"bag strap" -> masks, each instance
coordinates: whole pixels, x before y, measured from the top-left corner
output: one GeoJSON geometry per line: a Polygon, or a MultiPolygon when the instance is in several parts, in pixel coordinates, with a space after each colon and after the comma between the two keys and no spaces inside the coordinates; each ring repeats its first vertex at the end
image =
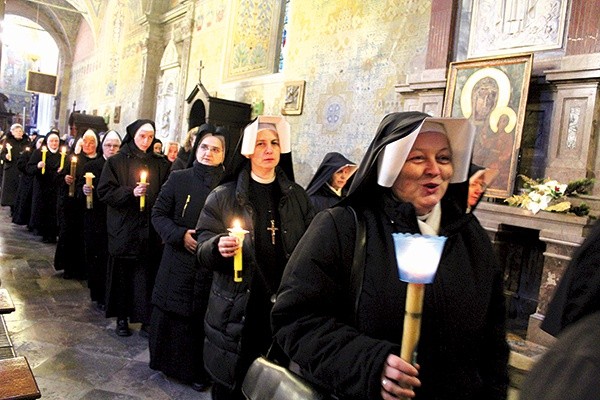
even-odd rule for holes
{"type": "Polygon", "coordinates": [[[358,310],[360,299],[360,295],[362,290],[364,277],[364,267],[366,256],[366,225],[364,220],[361,215],[352,207],[347,208],[352,212],[355,222],[356,234],[353,261],[351,270],[350,281],[350,287],[354,302],[354,320],[356,324],[358,321],[358,310]]]}

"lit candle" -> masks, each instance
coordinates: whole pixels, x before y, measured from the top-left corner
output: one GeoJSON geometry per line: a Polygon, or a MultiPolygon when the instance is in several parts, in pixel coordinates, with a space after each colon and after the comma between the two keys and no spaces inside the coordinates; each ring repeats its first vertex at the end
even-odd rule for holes
{"type": "Polygon", "coordinates": [[[64,167],[64,163],[66,154],[66,146],[63,146],[61,149],[61,153],[60,164],[59,168],[61,171],[64,167]]]}
{"type": "MultiPolygon", "coordinates": [[[[140,180],[139,184],[146,184],[147,175],[147,171],[142,171],[140,175],[140,180]]],[[[143,211],[145,208],[145,195],[141,195],[143,196],[140,196],[140,211],[143,211]]]]}
{"type": "Polygon", "coordinates": [[[242,229],[239,220],[234,220],[232,228],[228,228],[229,236],[237,237],[239,240],[240,247],[238,252],[234,256],[234,282],[242,282],[242,245],[244,238],[245,234],[249,233],[249,231],[242,229]]]}
{"type": "Polygon", "coordinates": [[[71,158],[70,169],[70,176],[71,176],[73,180],[71,184],[69,186],[69,197],[74,197],[75,191],[75,183],[77,164],[77,158],[78,157],[74,156],[71,158]]]}
{"type": "MultiPolygon", "coordinates": [[[[93,188],[93,178],[95,177],[92,172],[86,172],[84,176],[85,178],[85,184],[91,188],[93,188]]],[[[87,195],[86,196],[86,203],[87,209],[92,209],[93,207],[93,194],[91,193],[87,195]]]]}
{"type": "Polygon", "coordinates": [[[7,159],[12,161],[11,158],[12,160],[12,155],[11,153],[12,147],[10,143],[6,143],[7,155],[7,159]]]}
{"type": "Polygon", "coordinates": [[[417,235],[398,233],[393,233],[393,237],[400,280],[408,283],[407,287],[402,341],[400,357],[410,363],[414,364],[417,345],[420,337],[421,319],[425,289],[425,284],[432,283],[439,264],[446,237],[438,236],[417,235]]]}
{"type": "Polygon", "coordinates": [[[46,158],[46,154],[48,150],[46,146],[42,146],[41,153],[42,151],[42,161],[44,164],[44,165],[41,170],[41,174],[45,174],[45,168],[46,158]]]}

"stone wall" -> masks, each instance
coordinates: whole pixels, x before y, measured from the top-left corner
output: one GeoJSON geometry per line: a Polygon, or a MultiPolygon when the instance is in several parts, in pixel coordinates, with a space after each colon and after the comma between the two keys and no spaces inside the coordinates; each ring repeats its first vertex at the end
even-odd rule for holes
{"type": "MultiPolygon", "coordinates": [[[[93,55],[74,63],[68,105],[77,100],[77,108],[108,116],[110,127],[123,132],[126,125],[144,113],[154,115],[154,110],[142,105],[140,95],[152,69],[155,88],[160,75],[158,68],[163,51],[172,37],[181,53],[181,93],[186,96],[197,82],[202,61],[202,82],[212,96],[263,106],[263,114],[279,114],[284,103],[284,86],[287,81],[306,80],[303,112],[299,116],[287,116],[292,128],[297,180],[302,184],[307,183],[324,155],[330,151],[339,151],[356,162],[360,160],[381,119],[385,114],[400,109],[394,86],[399,80],[424,68],[431,6],[430,1],[412,0],[371,0],[331,1],[307,0],[290,2],[287,56],[283,72],[225,82],[224,73],[229,26],[239,22],[232,19],[229,3],[218,0],[172,2],[172,9],[185,7],[180,17],[169,19],[168,13],[152,16],[161,29],[151,33],[141,28],[137,9],[125,6],[118,0],[107,0],[99,11],[98,19],[103,22],[97,29],[95,41],[97,50],[93,55]],[[191,44],[188,51],[176,28],[184,19],[191,19],[191,44]],[[145,63],[144,54],[149,40],[158,40],[162,48],[145,63]],[[121,106],[121,122],[113,123],[114,109],[121,106]]],[[[174,112],[181,134],[186,128],[187,106],[182,105],[174,112]]],[[[80,44],[89,40],[81,37],[80,44]]]]}

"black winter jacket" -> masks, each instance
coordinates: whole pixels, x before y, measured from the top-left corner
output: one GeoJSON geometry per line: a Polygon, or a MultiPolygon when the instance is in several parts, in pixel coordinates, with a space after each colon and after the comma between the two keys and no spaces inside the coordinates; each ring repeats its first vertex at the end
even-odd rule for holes
{"type": "MultiPolygon", "coordinates": [[[[407,284],[399,280],[391,232],[419,233],[414,207],[408,203],[398,203],[385,194],[380,207],[359,210],[366,224],[366,255],[363,284],[356,313],[352,287],[349,282],[355,242],[355,225],[353,215],[345,207],[336,207],[318,214],[297,247],[287,265],[272,314],[273,330],[278,344],[300,367],[305,377],[345,399],[380,399],[382,369],[389,353],[399,354],[402,335],[407,284]]],[[[508,346],[505,339],[502,273],[495,262],[491,243],[475,216],[462,214],[442,200],[442,218],[440,234],[448,237],[433,285],[426,285],[421,334],[417,360],[421,367],[419,377],[423,386],[416,389],[417,399],[456,400],[504,399],[506,395],[508,346]]]]}
{"type": "MultiPolygon", "coordinates": [[[[197,251],[198,262],[203,265],[214,270],[213,280],[205,322],[206,338],[204,352],[205,366],[215,381],[231,388],[240,384],[244,377],[248,365],[238,365],[242,358],[246,361],[247,356],[258,350],[242,347],[243,331],[244,325],[249,323],[247,319],[247,304],[252,296],[264,297],[266,293],[252,293],[253,287],[264,286],[252,281],[261,279],[260,265],[254,252],[254,225],[253,220],[254,210],[247,196],[250,177],[249,171],[245,169],[240,173],[236,182],[230,182],[217,187],[209,196],[199,218],[197,228],[199,245],[197,251]],[[227,234],[227,228],[232,226],[233,219],[241,220],[242,227],[251,232],[245,236],[243,244],[243,281],[239,283],[233,282],[233,258],[222,258],[217,248],[219,238],[227,234]]],[[[313,208],[303,188],[288,179],[279,166],[276,170],[276,178],[282,194],[278,209],[281,220],[281,237],[287,260],[313,218],[313,208]]],[[[271,338],[265,338],[270,342],[271,338]]]]}

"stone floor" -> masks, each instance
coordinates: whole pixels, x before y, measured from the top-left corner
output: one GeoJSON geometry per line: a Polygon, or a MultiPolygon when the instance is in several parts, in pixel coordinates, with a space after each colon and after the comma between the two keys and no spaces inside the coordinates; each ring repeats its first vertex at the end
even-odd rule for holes
{"type": "Polygon", "coordinates": [[[54,245],[41,243],[39,238],[29,233],[26,228],[11,224],[7,207],[0,208],[0,285],[8,290],[15,304],[16,311],[4,317],[17,355],[26,357],[31,366],[43,399],[72,400],[111,399],[127,400],[142,399],[210,399],[210,394],[196,392],[188,386],[172,380],[148,367],[149,354],[147,340],[139,336],[139,324],[132,325],[134,335],[124,338],[116,336],[114,329],[114,319],[108,319],[91,304],[85,281],[64,280],[61,272],[56,272],[53,267],[54,245]]]}

